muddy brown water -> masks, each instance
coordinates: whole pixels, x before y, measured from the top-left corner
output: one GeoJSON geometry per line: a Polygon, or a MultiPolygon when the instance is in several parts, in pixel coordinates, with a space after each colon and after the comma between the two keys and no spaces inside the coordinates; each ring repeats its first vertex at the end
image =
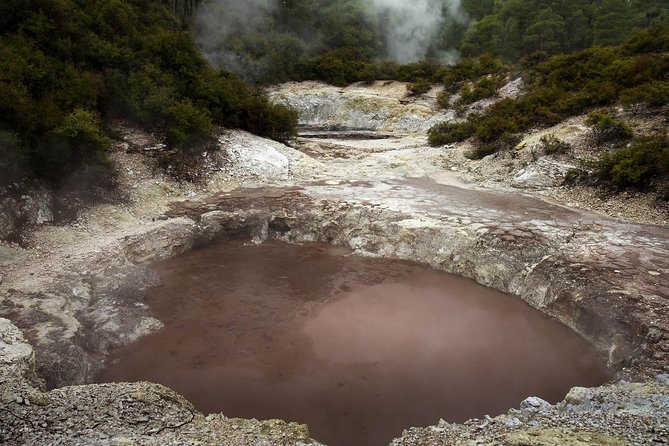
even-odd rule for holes
{"type": "Polygon", "coordinates": [[[146,301],[155,316],[166,324],[161,331],[115,353],[99,382],[148,380],[166,385],[183,394],[203,413],[221,412],[230,417],[290,420],[308,424],[312,437],[331,446],[358,445],[386,445],[406,427],[435,424],[441,418],[453,422],[505,412],[533,394],[555,403],[563,398],[571,386],[600,386],[609,376],[590,346],[574,333],[515,298],[478,285],[471,281],[404,262],[354,257],[344,249],[321,245],[296,246],[273,242],[253,247],[236,240],[213,245],[156,265],[164,284],[147,292],[146,301]]]}

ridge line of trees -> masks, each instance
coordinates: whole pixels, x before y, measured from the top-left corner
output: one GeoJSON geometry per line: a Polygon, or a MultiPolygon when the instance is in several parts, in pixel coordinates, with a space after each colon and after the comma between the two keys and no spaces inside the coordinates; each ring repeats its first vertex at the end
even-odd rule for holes
{"type": "MultiPolygon", "coordinates": [[[[370,14],[366,0],[282,0],[253,18],[263,26],[243,26],[230,33],[206,33],[203,40],[214,60],[251,82],[261,84],[283,82],[289,80],[321,80],[337,85],[375,79],[406,78],[406,72],[397,64],[384,60],[383,54],[390,32],[387,20],[383,15],[370,14]]],[[[461,7],[470,20],[464,23],[449,17],[445,7],[445,23],[428,50],[426,61],[436,65],[442,63],[444,54],[458,53],[465,57],[477,57],[485,53],[509,63],[517,63],[529,54],[540,51],[548,55],[567,54],[593,47],[620,44],[637,32],[652,26],[669,25],[669,3],[665,0],[462,0],[461,7]]]]}

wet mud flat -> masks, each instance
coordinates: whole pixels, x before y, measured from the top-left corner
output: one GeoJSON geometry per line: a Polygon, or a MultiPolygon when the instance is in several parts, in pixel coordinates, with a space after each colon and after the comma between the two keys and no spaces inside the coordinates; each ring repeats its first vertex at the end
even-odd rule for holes
{"type": "Polygon", "coordinates": [[[516,298],[480,286],[471,281],[405,262],[355,257],[343,249],[325,245],[288,245],[273,240],[258,246],[227,240],[156,265],[163,285],[149,290],[145,300],[156,317],[166,324],[162,330],[114,353],[99,382],[148,380],[166,385],[182,394],[204,413],[221,412],[230,417],[287,419],[309,424],[311,436],[330,445],[361,444],[384,445],[410,426],[434,424],[440,417],[452,422],[502,413],[532,394],[556,403],[574,385],[591,386],[602,384],[609,376],[591,347],[570,330],[534,310],[516,298]]]}

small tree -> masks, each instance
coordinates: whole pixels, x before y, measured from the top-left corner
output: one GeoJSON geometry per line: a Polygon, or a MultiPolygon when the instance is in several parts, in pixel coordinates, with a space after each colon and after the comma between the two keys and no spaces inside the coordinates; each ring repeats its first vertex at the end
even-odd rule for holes
{"type": "Polygon", "coordinates": [[[67,152],[66,159],[70,163],[70,167],[75,168],[79,165],[85,163],[106,163],[106,154],[111,140],[105,135],[101,127],[101,121],[98,114],[89,110],[78,108],[66,116],[62,124],[55,131],[56,138],[55,145],[62,144],[67,152]]]}
{"type": "Polygon", "coordinates": [[[432,82],[426,79],[420,79],[412,83],[407,86],[408,96],[417,96],[422,95],[430,91],[432,87],[432,82]]]}
{"type": "Polygon", "coordinates": [[[567,153],[571,150],[571,146],[566,142],[558,138],[553,135],[546,135],[541,137],[540,142],[543,153],[547,155],[559,154],[563,154],[567,153]]]}
{"type": "Polygon", "coordinates": [[[613,152],[604,154],[599,161],[599,174],[600,178],[619,188],[647,188],[655,178],[666,178],[669,173],[669,140],[664,133],[636,138],[631,145],[620,148],[613,152]]]}
{"type": "Polygon", "coordinates": [[[591,112],[586,119],[586,124],[592,128],[593,135],[596,141],[600,144],[630,139],[633,135],[632,130],[628,124],[611,113],[601,112],[591,112]]]}
{"type": "Polygon", "coordinates": [[[183,100],[175,104],[167,109],[167,135],[169,142],[181,150],[190,150],[210,139],[212,130],[212,121],[210,113],[206,108],[198,107],[189,100],[183,100]]]}

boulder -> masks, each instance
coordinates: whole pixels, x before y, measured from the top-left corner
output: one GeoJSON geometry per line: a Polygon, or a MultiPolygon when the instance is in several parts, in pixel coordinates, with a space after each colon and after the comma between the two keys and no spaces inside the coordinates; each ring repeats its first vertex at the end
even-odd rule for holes
{"type": "Polygon", "coordinates": [[[541,158],[536,162],[519,171],[512,181],[512,186],[519,189],[533,189],[538,190],[563,185],[568,172],[577,168],[575,165],[568,163],[552,160],[545,158],[541,158]]]}
{"type": "Polygon", "coordinates": [[[259,177],[265,179],[287,180],[290,173],[290,160],[276,148],[277,143],[242,132],[234,132],[220,137],[219,141],[226,166],[226,171],[234,176],[241,177],[259,177]]]}

